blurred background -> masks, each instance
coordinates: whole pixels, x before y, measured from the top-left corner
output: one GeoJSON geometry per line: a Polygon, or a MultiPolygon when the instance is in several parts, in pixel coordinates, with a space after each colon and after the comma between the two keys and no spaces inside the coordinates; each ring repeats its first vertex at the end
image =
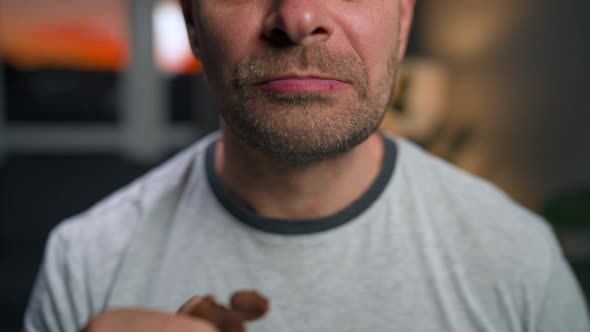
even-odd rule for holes
{"type": "MultiPolygon", "coordinates": [[[[77,214],[205,134],[217,129],[217,115],[200,74],[200,64],[190,54],[180,10],[175,0],[0,0],[0,318],[4,331],[20,331],[22,316],[42,255],[48,231],[65,218],[77,214]]],[[[404,136],[451,162],[498,185],[514,199],[552,222],[566,253],[587,295],[590,291],[590,119],[588,94],[590,67],[590,22],[585,15],[590,12],[590,2],[582,0],[446,0],[418,0],[415,24],[407,61],[401,70],[393,102],[384,121],[383,130],[404,136]]]]}

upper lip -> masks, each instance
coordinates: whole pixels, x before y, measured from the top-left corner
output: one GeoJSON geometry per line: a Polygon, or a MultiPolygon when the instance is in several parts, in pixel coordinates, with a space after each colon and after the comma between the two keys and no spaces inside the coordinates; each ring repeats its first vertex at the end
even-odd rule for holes
{"type": "Polygon", "coordinates": [[[346,83],[350,82],[337,78],[319,74],[282,74],[280,75],[275,75],[266,77],[258,82],[258,84],[263,84],[269,82],[278,80],[295,79],[305,80],[306,79],[327,80],[340,81],[346,83]]]}

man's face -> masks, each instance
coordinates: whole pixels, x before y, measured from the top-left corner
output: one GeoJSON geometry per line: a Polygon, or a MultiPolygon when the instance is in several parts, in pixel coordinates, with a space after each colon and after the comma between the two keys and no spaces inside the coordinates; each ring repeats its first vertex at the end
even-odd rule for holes
{"type": "Polygon", "coordinates": [[[228,129],[243,142],[273,158],[302,163],[306,163],[331,157],[348,150],[363,141],[377,129],[391,95],[397,65],[403,55],[412,14],[413,0],[182,0],[193,49],[204,65],[204,72],[211,90],[221,107],[221,114],[228,129]]]}

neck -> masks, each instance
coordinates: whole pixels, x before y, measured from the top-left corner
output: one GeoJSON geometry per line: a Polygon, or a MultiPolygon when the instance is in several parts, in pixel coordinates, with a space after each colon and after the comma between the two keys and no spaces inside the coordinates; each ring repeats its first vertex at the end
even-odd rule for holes
{"type": "Polygon", "coordinates": [[[342,210],[359,198],[368,190],[381,171],[384,152],[383,138],[376,133],[354,148],[334,158],[304,165],[296,165],[272,159],[247,146],[236,138],[227,128],[222,128],[223,136],[216,147],[215,160],[215,170],[225,188],[246,206],[259,215],[270,218],[301,219],[311,219],[329,216],[342,210]]]}

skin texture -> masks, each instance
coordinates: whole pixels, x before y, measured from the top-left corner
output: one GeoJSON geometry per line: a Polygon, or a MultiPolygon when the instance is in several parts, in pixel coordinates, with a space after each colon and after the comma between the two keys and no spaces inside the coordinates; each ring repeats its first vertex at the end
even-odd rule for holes
{"type": "Polygon", "coordinates": [[[183,8],[193,51],[203,61],[205,74],[211,90],[221,107],[223,137],[217,148],[216,170],[226,189],[254,212],[264,217],[304,219],[324,217],[338,212],[360,197],[371,185],[380,171],[383,154],[383,141],[375,132],[389,102],[397,64],[403,57],[411,23],[414,4],[413,0],[183,0],[183,8]],[[300,78],[321,77],[346,83],[332,90],[302,89],[294,91],[267,91],[259,86],[265,82],[293,76],[300,78]]]}
{"type": "MultiPolygon", "coordinates": [[[[256,213],[265,217],[303,219],[327,216],[339,211],[361,196],[370,186],[380,172],[383,155],[383,140],[375,131],[389,100],[397,65],[404,55],[416,0],[181,0],[193,51],[202,60],[209,87],[221,106],[222,138],[216,148],[215,165],[217,173],[226,189],[256,213]],[[303,82],[281,81],[282,78],[295,78],[303,82]],[[318,84],[313,79],[324,79],[318,84]]],[[[182,306],[180,315],[136,309],[108,310],[92,319],[85,331],[90,332],[206,332],[217,331],[211,323],[183,314],[198,303],[200,298],[195,296],[182,306]]]]}
{"type": "Polygon", "coordinates": [[[397,36],[401,36],[400,5],[394,0],[319,1],[311,0],[249,0],[200,0],[185,6],[193,48],[204,64],[204,71],[213,92],[221,106],[221,114],[226,124],[241,141],[275,159],[290,161],[297,164],[305,164],[339,155],[364,141],[378,127],[390,98],[397,64],[403,55],[397,36]],[[310,90],[279,92],[261,88],[261,84],[277,77],[324,77],[344,84],[328,84],[330,92],[310,90]]]}

